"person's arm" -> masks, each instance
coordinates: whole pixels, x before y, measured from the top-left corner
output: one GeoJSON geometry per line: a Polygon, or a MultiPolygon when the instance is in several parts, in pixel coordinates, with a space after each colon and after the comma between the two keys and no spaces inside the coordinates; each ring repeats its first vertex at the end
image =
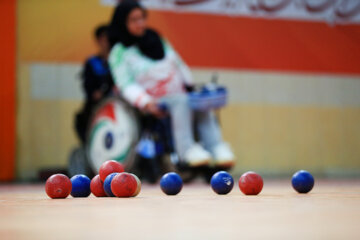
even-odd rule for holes
{"type": "Polygon", "coordinates": [[[109,61],[110,68],[114,81],[115,85],[119,88],[124,98],[131,104],[137,107],[142,109],[151,102],[153,101],[152,97],[146,93],[142,86],[141,86],[135,81],[135,77],[132,71],[130,66],[124,57],[124,53],[125,49],[121,44],[116,44],[113,48],[110,54],[109,61]]]}
{"type": "Polygon", "coordinates": [[[98,76],[95,74],[92,66],[89,60],[85,63],[85,64],[82,76],[83,80],[83,88],[87,97],[88,101],[89,100],[97,101],[101,99],[103,95],[103,90],[102,92],[101,86],[99,86],[98,76]]]}
{"type": "Polygon", "coordinates": [[[82,74],[83,84],[83,89],[87,97],[87,99],[92,99],[92,96],[94,92],[96,89],[95,82],[94,80],[95,76],[92,70],[91,65],[88,60],[85,64],[84,69],[82,74]]]}

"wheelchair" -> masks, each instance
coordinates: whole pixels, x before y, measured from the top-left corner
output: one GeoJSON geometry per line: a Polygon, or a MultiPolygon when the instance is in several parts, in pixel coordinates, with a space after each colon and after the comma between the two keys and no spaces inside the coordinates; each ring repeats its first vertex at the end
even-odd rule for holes
{"type": "MultiPolygon", "coordinates": [[[[218,168],[209,166],[205,167],[190,168],[178,157],[174,148],[171,129],[171,120],[169,116],[162,119],[158,119],[151,115],[142,113],[128,104],[123,98],[119,97],[110,97],[102,101],[95,109],[90,120],[87,131],[86,140],[84,146],[74,150],[70,156],[69,161],[69,175],[84,174],[91,176],[97,174],[98,170],[103,162],[110,159],[121,162],[124,166],[126,171],[132,172],[136,174],[141,178],[154,183],[165,173],[171,171],[175,171],[179,173],[185,182],[189,182],[198,176],[202,176],[209,182],[212,175],[219,170],[228,170],[230,169],[218,168]]],[[[209,86],[200,90],[189,93],[189,103],[192,109],[197,110],[217,109],[226,105],[227,97],[226,88],[215,86],[209,86]]],[[[162,106],[165,111],[167,106],[162,106]]],[[[196,126],[196,118],[193,125],[196,126]]]]}

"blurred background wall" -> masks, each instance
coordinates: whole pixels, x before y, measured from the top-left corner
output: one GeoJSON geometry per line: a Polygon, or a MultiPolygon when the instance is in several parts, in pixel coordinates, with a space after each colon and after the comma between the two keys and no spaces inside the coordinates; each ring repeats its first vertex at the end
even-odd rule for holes
{"type": "MultiPolygon", "coordinates": [[[[193,1],[145,0],[144,3],[151,7],[149,14],[150,25],[159,30],[174,46],[190,66],[197,82],[208,82],[215,71],[219,74],[219,81],[230,88],[230,105],[220,112],[225,139],[229,141],[237,155],[237,164],[233,173],[238,174],[246,170],[254,170],[271,175],[289,174],[302,167],[323,176],[360,176],[360,38],[359,11],[344,18],[336,12],[335,6],[322,6],[323,11],[309,11],[307,7],[317,7],[310,1],[275,1],[279,6],[274,5],[272,9],[266,9],[265,1],[202,1],[198,4],[193,1]],[[310,5],[294,6],[301,3],[310,5]]],[[[92,36],[93,29],[99,24],[108,22],[112,13],[113,1],[95,0],[17,0],[16,5],[16,54],[17,58],[16,85],[16,176],[20,179],[34,179],[41,168],[65,166],[71,149],[78,144],[73,129],[73,114],[80,108],[83,96],[80,87],[79,75],[82,64],[88,56],[95,53],[92,36]]],[[[8,140],[1,136],[0,145],[8,140]]]]}

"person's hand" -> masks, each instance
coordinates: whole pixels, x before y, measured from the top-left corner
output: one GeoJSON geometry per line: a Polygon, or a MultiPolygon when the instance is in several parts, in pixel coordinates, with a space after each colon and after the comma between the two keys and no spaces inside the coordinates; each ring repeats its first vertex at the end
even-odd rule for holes
{"type": "Polygon", "coordinates": [[[157,117],[158,118],[162,118],[166,116],[166,113],[160,109],[158,105],[155,101],[153,101],[149,102],[149,103],[145,105],[144,110],[145,111],[157,117]]]}
{"type": "Polygon", "coordinates": [[[92,96],[93,96],[93,100],[97,101],[101,99],[103,95],[101,91],[95,91],[92,96]]]}

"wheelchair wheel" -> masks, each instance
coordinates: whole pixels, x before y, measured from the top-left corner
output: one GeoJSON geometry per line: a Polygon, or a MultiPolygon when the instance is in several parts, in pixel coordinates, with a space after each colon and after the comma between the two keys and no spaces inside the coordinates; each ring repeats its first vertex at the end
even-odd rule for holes
{"type": "Polygon", "coordinates": [[[107,160],[115,160],[123,164],[126,170],[128,170],[133,166],[135,155],[135,145],[137,144],[139,137],[139,128],[136,114],[134,109],[123,100],[119,98],[110,98],[101,103],[92,116],[87,134],[86,147],[87,156],[91,167],[96,174],[98,170],[103,162],[107,160]]]}

